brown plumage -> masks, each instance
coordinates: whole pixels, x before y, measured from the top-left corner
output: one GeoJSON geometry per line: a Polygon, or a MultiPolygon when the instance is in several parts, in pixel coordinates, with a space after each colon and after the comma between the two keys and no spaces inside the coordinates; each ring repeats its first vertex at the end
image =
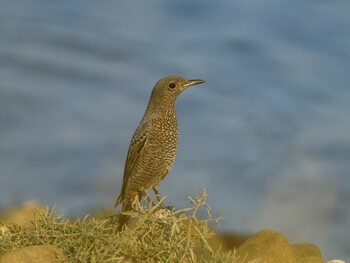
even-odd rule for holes
{"type": "MultiPolygon", "coordinates": [[[[160,182],[168,173],[171,169],[176,156],[178,141],[178,127],[175,108],[174,105],[177,97],[182,91],[191,86],[203,83],[203,80],[188,80],[182,77],[176,76],[169,76],[158,81],[154,87],[145,113],[141,121],[132,138],[127,155],[124,172],[121,192],[115,204],[115,208],[122,202],[122,212],[132,210],[135,199],[140,200],[144,196],[148,189],[152,187],[159,201],[158,186],[160,182]]],[[[124,215],[120,215],[119,222],[119,231],[128,222],[128,216],[124,215]]]]}

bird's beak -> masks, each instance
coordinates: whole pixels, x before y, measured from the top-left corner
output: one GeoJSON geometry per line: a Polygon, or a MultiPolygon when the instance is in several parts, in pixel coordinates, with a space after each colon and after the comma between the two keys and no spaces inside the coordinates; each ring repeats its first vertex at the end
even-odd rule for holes
{"type": "Polygon", "coordinates": [[[205,82],[204,80],[198,79],[194,79],[192,80],[188,80],[188,83],[183,86],[186,88],[187,88],[191,86],[197,85],[205,82]]]}

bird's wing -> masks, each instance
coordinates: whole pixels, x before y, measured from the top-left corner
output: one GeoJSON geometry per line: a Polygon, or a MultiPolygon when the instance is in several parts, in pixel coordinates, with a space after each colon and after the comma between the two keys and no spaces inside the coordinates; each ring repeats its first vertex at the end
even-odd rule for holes
{"type": "Polygon", "coordinates": [[[149,132],[149,125],[146,123],[141,123],[135,132],[131,141],[128,152],[124,170],[123,181],[121,192],[115,204],[116,208],[123,200],[125,192],[126,187],[128,183],[129,177],[131,173],[134,168],[136,163],[147,143],[147,140],[149,132]]]}

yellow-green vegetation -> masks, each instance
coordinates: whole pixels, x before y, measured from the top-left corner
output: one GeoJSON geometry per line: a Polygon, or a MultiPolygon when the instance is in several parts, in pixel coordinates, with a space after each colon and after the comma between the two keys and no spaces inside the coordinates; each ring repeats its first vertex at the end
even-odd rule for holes
{"type": "Polygon", "coordinates": [[[210,244],[210,239],[214,234],[208,225],[219,220],[212,217],[210,209],[206,204],[206,195],[204,188],[200,195],[194,199],[190,198],[193,207],[177,211],[161,208],[157,205],[147,202],[138,205],[134,212],[130,212],[131,221],[124,231],[116,232],[118,214],[103,220],[87,216],[83,219],[72,221],[54,213],[54,209],[40,210],[35,219],[30,222],[34,225],[30,228],[11,224],[2,225],[8,230],[0,232],[0,255],[17,248],[46,244],[55,246],[61,249],[70,262],[122,262],[166,262],[243,262],[235,257],[233,252],[223,252],[219,249],[214,250],[210,244]],[[206,211],[207,219],[198,219],[197,214],[200,210],[206,211]]]}

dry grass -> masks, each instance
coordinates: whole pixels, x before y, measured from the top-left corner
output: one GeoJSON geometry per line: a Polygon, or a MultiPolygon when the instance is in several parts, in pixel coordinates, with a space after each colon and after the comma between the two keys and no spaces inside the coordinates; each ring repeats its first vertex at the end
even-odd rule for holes
{"type": "Polygon", "coordinates": [[[177,211],[166,209],[162,209],[147,202],[138,205],[135,211],[128,213],[132,219],[130,225],[122,232],[116,232],[118,214],[104,220],[100,220],[87,216],[81,220],[72,221],[55,214],[53,210],[39,210],[39,216],[32,221],[34,227],[30,229],[11,224],[6,224],[7,231],[0,232],[0,255],[10,250],[33,245],[48,244],[60,247],[70,262],[119,262],[123,260],[129,260],[124,262],[235,262],[244,262],[235,258],[234,252],[224,253],[219,249],[215,251],[211,248],[209,240],[215,234],[209,229],[208,224],[219,220],[212,217],[210,209],[206,204],[206,193],[204,188],[199,196],[191,200],[193,207],[177,211]],[[200,209],[205,209],[207,213],[207,219],[198,219],[197,214],[200,209]]]}

